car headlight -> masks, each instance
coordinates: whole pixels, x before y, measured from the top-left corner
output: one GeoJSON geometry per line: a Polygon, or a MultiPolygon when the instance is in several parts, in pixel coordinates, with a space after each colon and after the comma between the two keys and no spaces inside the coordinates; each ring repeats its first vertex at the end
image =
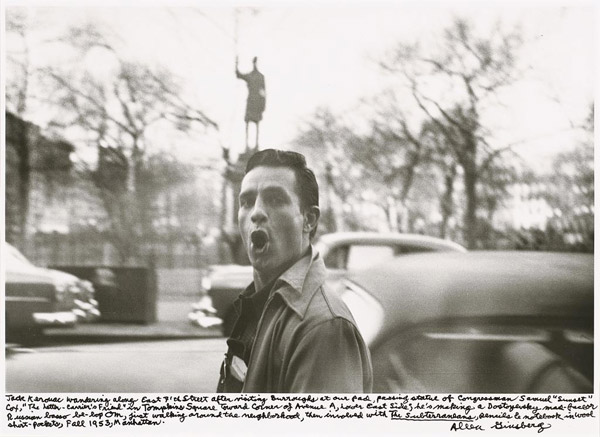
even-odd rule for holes
{"type": "Polygon", "coordinates": [[[71,301],[75,298],[81,294],[81,290],[77,283],[69,279],[64,279],[60,277],[56,277],[53,279],[55,290],[55,295],[57,302],[65,303],[71,301]]]}
{"type": "Polygon", "coordinates": [[[55,291],[56,289],[57,294],[62,294],[66,293],[69,288],[69,284],[64,282],[56,281],[54,281],[55,291]]]}
{"type": "Polygon", "coordinates": [[[55,287],[55,297],[58,302],[64,302],[67,295],[68,285],[64,283],[56,283],[56,281],[54,285],[55,287]]]}
{"type": "Polygon", "coordinates": [[[81,291],[80,287],[75,281],[69,280],[65,280],[61,278],[54,278],[53,282],[57,291],[62,293],[66,292],[75,293],[80,293],[81,291]]]}
{"type": "Polygon", "coordinates": [[[80,280],[79,283],[80,286],[83,290],[91,295],[93,295],[95,292],[94,288],[91,282],[87,280],[80,280]]]}

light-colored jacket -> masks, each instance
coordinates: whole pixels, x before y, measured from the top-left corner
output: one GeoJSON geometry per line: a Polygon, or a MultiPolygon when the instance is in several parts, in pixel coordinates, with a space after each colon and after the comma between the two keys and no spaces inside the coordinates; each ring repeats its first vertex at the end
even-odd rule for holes
{"type": "Polygon", "coordinates": [[[326,270],[324,263],[318,253],[313,257],[312,247],[310,256],[305,256],[283,274],[277,281],[265,306],[256,334],[242,391],[247,392],[314,393],[351,393],[370,392],[372,388],[372,368],[369,351],[358,330],[349,310],[339,296],[325,288],[326,270]]]}

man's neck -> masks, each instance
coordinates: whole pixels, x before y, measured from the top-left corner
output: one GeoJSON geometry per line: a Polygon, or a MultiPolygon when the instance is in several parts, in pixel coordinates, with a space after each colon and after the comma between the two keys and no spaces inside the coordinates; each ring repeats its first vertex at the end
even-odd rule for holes
{"type": "Polygon", "coordinates": [[[303,253],[300,257],[280,266],[280,268],[273,272],[266,273],[262,273],[254,269],[253,272],[254,283],[255,291],[257,292],[263,289],[266,285],[271,283],[274,281],[297,262],[309,253],[310,249],[310,245],[303,253]]]}
{"type": "Polygon", "coordinates": [[[298,260],[296,260],[290,264],[283,265],[281,268],[274,272],[262,273],[254,269],[253,273],[254,279],[254,284],[256,292],[260,291],[268,284],[272,283],[276,279],[294,264],[298,260]]]}

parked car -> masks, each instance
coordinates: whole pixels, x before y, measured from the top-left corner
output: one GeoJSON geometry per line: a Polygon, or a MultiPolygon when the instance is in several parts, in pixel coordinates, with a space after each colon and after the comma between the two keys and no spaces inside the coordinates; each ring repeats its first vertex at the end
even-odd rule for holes
{"type": "Polygon", "coordinates": [[[77,316],[77,321],[85,323],[94,321],[100,318],[99,304],[95,297],[95,291],[94,287],[90,281],[82,279],[69,273],[53,269],[45,269],[52,275],[55,285],[59,288],[66,289],[73,297],[73,313],[77,316]]]}
{"type": "Polygon", "coordinates": [[[67,273],[35,266],[14,247],[6,242],[5,247],[5,269],[6,273],[5,288],[5,318],[7,335],[17,335],[36,334],[46,327],[70,327],[79,321],[90,321],[96,319],[99,315],[97,308],[98,303],[94,298],[94,291],[91,284],[67,273]]]}
{"type": "MultiPolygon", "coordinates": [[[[333,283],[350,271],[364,269],[401,255],[410,253],[438,251],[465,252],[465,247],[447,240],[416,234],[360,232],[340,232],[322,235],[315,244],[315,248],[321,255],[329,271],[329,281],[333,283]]],[[[230,265],[212,265],[202,282],[202,295],[206,294],[212,299],[209,306],[205,299],[194,305],[189,316],[190,321],[201,326],[205,320],[212,321],[216,317],[222,320],[222,330],[224,335],[229,335],[235,321],[235,315],[232,310],[233,301],[253,280],[252,266],[230,265]]]]}
{"type": "Polygon", "coordinates": [[[527,252],[469,252],[471,253],[410,255],[363,271],[352,273],[341,281],[338,290],[350,308],[371,351],[373,366],[375,392],[482,393],[592,393],[594,367],[594,305],[593,256],[586,254],[527,252]]]}

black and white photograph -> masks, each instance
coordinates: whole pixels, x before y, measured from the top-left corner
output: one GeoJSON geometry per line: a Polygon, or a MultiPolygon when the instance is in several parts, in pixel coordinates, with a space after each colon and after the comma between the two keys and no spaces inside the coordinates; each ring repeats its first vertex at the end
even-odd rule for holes
{"type": "Polygon", "coordinates": [[[594,133],[599,7],[590,1],[259,2],[159,1],[98,2],[2,0],[2,113],[3,237],[0,262],[4,288],[4,398],[1,425],[6,435],[113,435],[212,434],[206,423],[222,423],[217,435],[320,432],[324,435],[398,434],[407,431],[432,435],[473,430],[496,433],[595,435],[598,429],[598,377],[595,373],[594,218],[594,133]],[[118,411],[142,403],[140,416],[118,411]],[[93,402],[77,411],[76,398],[93,402]],[[93,413],[112,402],[109,412],[93,413]]]}

